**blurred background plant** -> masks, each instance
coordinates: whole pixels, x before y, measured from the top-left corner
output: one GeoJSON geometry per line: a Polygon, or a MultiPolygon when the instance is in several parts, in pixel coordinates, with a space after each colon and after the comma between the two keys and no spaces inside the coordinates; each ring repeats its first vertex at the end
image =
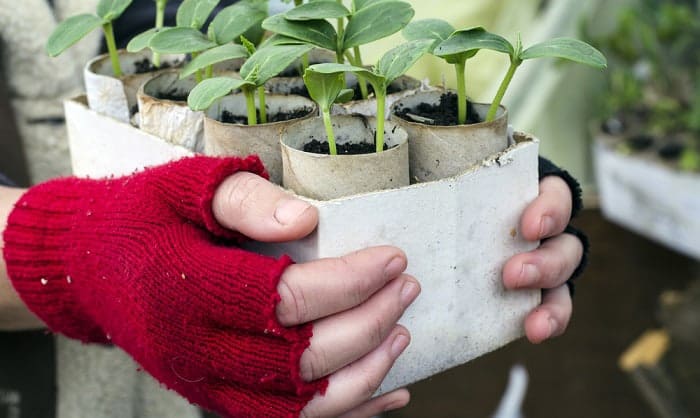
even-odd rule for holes
{"type": "Polygon", "coordinates": [[[602,51],[609,59],[608,93],[604,97],[600,107],[603,132],[625,138],[618,147],[621,151],[629,153],[647,150],[656,150],[661,157],[686,171],[700,171],[700,86],[697,81],[700,77],[700,2],[696,0],[640,0],[637,5],[623,8],[618,15],[615,30],[600,36],[591,35],[584,26],[585,37],[602,51]]]}

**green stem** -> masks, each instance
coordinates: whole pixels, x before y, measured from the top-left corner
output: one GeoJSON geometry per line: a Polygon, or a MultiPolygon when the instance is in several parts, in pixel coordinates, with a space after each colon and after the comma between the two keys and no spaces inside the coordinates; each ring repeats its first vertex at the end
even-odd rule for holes
{"type": "Polygon", "coordinates": [[[330,109],[325,109],[322,111],[323,119],[327,136],[328,144],[329,142],[329,147],[330,155],[337,155],[337,150],[335,138],[331,120],[330,113],[330,109]]]}
{"type": "Polygon", "coordinates": [[[157,30],[163,27],[164,23],[164,15],[166,4],[168,0],[158,0],[157,3],[156,26],[157,30]]]}
{"type": "Polygon", "coordinates": [[[260,118],[260,122],[263,124],[267,123],[266,102],[265,91],[264,86],[260,86],[257,91],[258,91],[259,106],[260,118]]]}
{"type": "Polygon", "coordinates": [[[465,71],[466,63],[467,62],[463,61],[455,64],[456,79],[457,83],[458,103],[458,124],[462,125],[466,123],[467,115],[467,101],[466,92],[465,71]]]}
{"type": "Polygon", "coordinates": [[[102,25],[103,30],[112,66],[115,78],[122,76],[122,72],[119,60],[118,51],[117,49],[114,35],[112,22],[109,22],[102,25]]]}
{"type": "Polygon", "coordinates": [[[206,67],[205,74],[205,78],[207,78],[208,79],[213,77],[213,65],[210,65],[206,67]]]}
{"type": "MultiPolygon", "coordinates": [[[[196,83],[199,84],[204,79],[202,74],[201,69],[197,70],[196,69],[195,75],[194,73],[196,83]]],[[[191,55],[192,59],[196,58],[198,55],[198,53],[193,52],[191,55]]]]}
{"type": "MultiPolygon", "coordinates": [[[[166,4],[168,0],[158,0],[156,6],[156,13],[155,28],[158,30],[162,28],[164,24],[164,15],[166,4]]],[[[160,54],[156,52],[153,52],[153,58],[152,58],[154,66],[158,68],[161,65],[160,54]]]]}
{"type": "MultiPolygon", "coordinates": [[[[344,61],[344,54],[345,48],[343,48],[344,32],[345,28],[344,27],[344,18],[338,18],[337,21],[337,38],[336,53],[336,57],[337,63],[342,64],[344,61]]],[[[339,2],[342,6],[342,0],[338,0],[338,4],[339,2]]]]}
{"type": "Polygon", "coordinates": [[[253,88],[243,88],[243,92],[246,99],[247,117],[249,126],[257,125],[257,119],[255,101],[255,96],[253,88]]]}
{"type": "Polygon", "coordinates": [[[377,86],[373,84],[375,92],[377,104],[376,115],[377,121],[375,145],[376,143],[376,152],[379,153],[383,151],[384,143],[384,129],[385,117],[386,95],[386,88],[382,89],[377,86]]]}
{"type": "Polygon", "coordinates": [[[501,102],[509,85],[518,66],[520,65],[521,61],[513,60],[503,80],[493,101],[492,102],[487,114],[486,118],[486,122],[493,121],[495,118],[501,102]]]}
{"type": "Polygon", "coordinates": [[[302,76],[306,70],[309,66],[309,55],[310,54],[306,53],[302,56],[301,62],[302,60],[302,76]]]}
{"type": "MultiPolygon", "coordinates": [[[[354,53],[354,60],[353,65],[360,67],[364,66],[363,65],[361,54],[359,46],[355,46],[353,49],[354,53]]],[[[366,81],[363,79],[358,77],[358,81],[361,93],[362,98],[367,99],[369,94],[366,81]]]]}

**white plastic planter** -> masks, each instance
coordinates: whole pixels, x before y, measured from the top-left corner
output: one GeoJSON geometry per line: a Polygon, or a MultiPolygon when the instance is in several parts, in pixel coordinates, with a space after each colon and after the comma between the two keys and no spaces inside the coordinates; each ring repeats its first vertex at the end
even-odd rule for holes
{"type": "Polygon", "coordinates": [[[594,167],[602,212],[609,219],[634,231],[689,256],[700,259],[700,174],[684,173],[662,163],[657,159],[641,156],[623,155],[615,150],[616,139],[599,134],[594,143],[594,167]]]}
{"type": "MultiPolygon", "coordinates": [[[[146,50],[135,53],[119,50],[119,59],[123,74],[120,78],[114,77],[110,59],[107,54],[100,55],[91,60],[85,65],[83,73],[87,99],[90,108],[101,114],[110,116],[122,122],[130,122],[132,110],[137,108],[137,92],[142,83],[156,75],[159,71],[136,74],[136,63],[145,59],[151,60],[151,53],[146,50]]],[[[161,57],[161,62],[176,66],[184,61],[184,55],[166,55],[161,57]]]]}
{"type": "MultiPolygon", "coordinates": [[[[505,291],[500,274],[504,263],[515,254],[531,250],[538,244],[524,241],[518,231],[519,220],[524,209],[538,194],[538,140],[523,134],[515,134],[516,144],[458,176],[435,181],[326,201],[310,201],[319,208],[320,218],[318,229],[306,239],[283,245],[251,244],[251,249],[271,254],[288,253],[298,262],[324,257],[338,256],[364,247],[385,244],[396,245],[405,251],[409,259],[407,272],[421,281],[422,293],[399,321],[411,331],[412,341],[381,386],[380,393],[412,383],[466,362],[502,346],[522,336],[524,318],[540,301],[540,291],[505,291]],[[348,225],[336,220],[341,219],[363,219],[348,225]]],[[[74,169],[77,175],[94,177],[128,174],[147,166],[163,163],[192,153],[130,126],[91,111],[80,101],[66,101],[66,117],[74,169]]]]}

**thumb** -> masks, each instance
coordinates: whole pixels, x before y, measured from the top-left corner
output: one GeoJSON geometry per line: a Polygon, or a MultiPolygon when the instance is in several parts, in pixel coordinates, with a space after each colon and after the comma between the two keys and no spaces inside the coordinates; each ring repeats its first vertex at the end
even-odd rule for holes
{"type": "Polygon", "coordinates": [[[288,241],[303,238],[314,230],[318,222],[318,213],[316,208],[310,204],[299,199],[259,176],[248,172],[240,172],[230,176],[219,185],[214,195],[212,210],[215,218],[222,226],[239,232],[255,240],[266,242],[277,242],[288,241]]]}

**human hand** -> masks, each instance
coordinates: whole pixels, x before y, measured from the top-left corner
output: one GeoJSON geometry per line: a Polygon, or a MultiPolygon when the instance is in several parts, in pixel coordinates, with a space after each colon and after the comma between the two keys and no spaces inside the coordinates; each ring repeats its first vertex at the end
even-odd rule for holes
{"type": "Polygon", "coordinates": [[[521,232],[524,238],[530,241],[544,240],[540,246],[533,251],[516,255],[508,260],[503,270],[503,279],[506,289],[543,289],[542,303],[528,315],[525,321],[525,332],[528,339],[535,344],[550,338],[561,335],[566,329],[572,314],[572,301],[566,282],[580,263],[583,255],[583,247],[581,241],[573,234],[563,233],[571,217],[572,207],[572,196],[569,187],[559,176],[546,176],[539,183],[539,195],[526,209],[521,219],[521,232]]]}
{"type": "MultiPolygon", "coordinates": [[[[405,406],[409,400],[408,390],[401,389],[376,398],[371,398],[393,363],[409,342],[410,336],[407,330],[396,323],[404,310],[418,295],[420,288],[416,280],[402,273],[406,267],[406,256],[398,249],[391,247],[373,247],[338,258],[327,259],[289,266],[282,275],[278,288],[281,300],[276,309],[278,319],[284,326],[294,326],[310,322],[315,323],[310,345],[301,356],[300,373],[304,381],[312,381],[330,375],[329,384],[325,395],[317,395],[301,412],[301,417],[368,417],[405,406]]],[[[214,217],[224,226],[259,241],[278,242],[303,238],[315,228],[318,221],[318,213],[314,207],[292,196],[256,175],[242,172],[229,177],[218,189],[213,202],[214,217]]]]}
{"type": "Polygon", "coordinates": [[[245,171],[261,173],[263,169],[258,159],[195,157],[160,166],[130,176],[99,180],[62,178],[33,187],[19,199],[7,222],[4,251],[8,274],[25,304],[53,331],[87,342],[114,343],[137,360],[145,371],[192,402],[225,416],[367,416],[408,402],[407,391],[398,391],[373,400],[369,399],[395,359],[408,342],[408,332],[395,322],[420,289],[414,279],[401,274],[406,266],[405,256],[396,248],[372,248],[342,257],[294,265],[288,257],[273,259],[223,243],[241,240],[244,235],[264,241],[288,240],[304,236],[314,229],[318,217],[314,208],[283,193],[280,189],[245,171]],[[326,396],[315,396],[326,389],[326,396]]]}

